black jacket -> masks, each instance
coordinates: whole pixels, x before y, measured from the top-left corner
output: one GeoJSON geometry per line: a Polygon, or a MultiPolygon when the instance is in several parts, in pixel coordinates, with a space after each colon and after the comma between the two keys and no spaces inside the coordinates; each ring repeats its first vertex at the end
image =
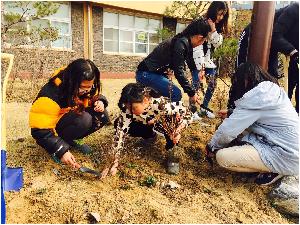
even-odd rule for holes
{"type": "MultiPolygon", "coordinates": [[[[271,46],[270,53],[270,57],[269,61],[273,59],[273,55],[277,57],[277,53],[280,52],[287,55],[295,49],[299,50],[299,3],[294,3],[287,6],[276,11],[274,18],[274,24],[273,29],[271,46]]],[[[240,36],[238,49],[238,53],[236,61],[236,68],[242,63],[247,61],[248,48],[249,40],[251,29],[251,23],[245,27],[240,36]]],[[[274,65],[269,63],[269,67],[274,65]]],[[[271,74],[276,77],[277,74],[271,74]]],[[[274,70],[268,71],[270,72],[274,70]]]]}
{"type": "Polygon", "coordinates": [[[143,71],[147,71],[159,74],[165,76],[164,72],[169,68],[174,71],[174,75],[183,89],[185,93],[186,93],[191,97],[195,95],[195,91],[189,82],[184,73],[185,69],[185,61],[191,57],[192,58],[193,51],[191,43],[189,39],[185,37],[178,38],[174,37],[173,39],[168,39],[158,45],[138,66],[138,70],[143,71]]]}
{"type": "MultiPolygon", "coordinates": [[[[49,154],[57,156],[60,159],[64,153],[70,149],[70,145],[60,137],[57,134],[55,129],[59,119],[66,113],[73,109],[67,106],[66,98],[63,97],[61,88],[57,85],[50,81],[43,86],[33,104],[30,110],[29,119],[29,125],[30,123],[32,137],[36,140],[37,144],[44,148],[49,154]]],[[[87,96],[83,100],[86,108],[92,106],[95,100],[92,100],[92,97],[87,96]]],[[[100,95],[94,98],[103,102],[105,107],[107,108],[108,102],[104,96],[100,95]]]]}
{"type": "MultiPolygon", "coordinates": [[[[268,72],[273,76],[280,79],[278,72],[278,58],[277,53],[280,52],[287,55],[295,49],[299,50],[299,3],[293,3],[289,5],[276,11],[274,18],[274,24],[273,29],[271,46],[269,58],[268,68],[268,72]]],[[[240,35],[237,58],[236,59],[236,68],[241,64],[247,61],[248,49],[250,35],[251,29],[251,23],[245,27],[245,28],[240,35]]],[[[229,91],[228,109],[235,109],[234,103],[232,99],[232,90],[229,91]]]]}
{"type": "Polygon", "coordinates": [[[272,43],[271,49],[277,52],[280,52],[286,55],[289,55],[294,49],[299,50],[299,3],[297,2],[298,3],[293,3],[283,9],[280,14],[276,20],[274,24],[273,30],[272,43]]]}

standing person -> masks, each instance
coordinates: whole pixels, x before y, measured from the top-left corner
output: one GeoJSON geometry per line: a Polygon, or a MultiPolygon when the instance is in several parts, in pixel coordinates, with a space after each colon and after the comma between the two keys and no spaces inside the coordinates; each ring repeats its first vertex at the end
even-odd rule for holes
{"type": "Polygon", "coordinates": [[[212,60],[212,56],[214,49],[218,47],[222,44],[223,40],[222,34],[226,34],[228,31],[228,25],[229,9],[227,3],[223,1],[213,1],[210,5],[208,9],[205,17],[211,28],[210,32],[207,39],[204,44],[194,48],[193,51],[193,59],[190,59],[188,63],[189,69],[191,70],[193,83],[194,87],[198,90],[202,84],[199,78],[199,74],[204,68],[204,73],[206,77],[208,82],[208,86],[204,96],[203,102],[200,106],[200,112],[204,114],[210,118],[216,118],[213,112],[208,106],[211,99],[215,90],[217,77],[216,76],[216,66],[212,60]]]}
{"type": "MultiPolygon", "coordinates": [[[[296,105],[295,107],[297,112],[299,113],[299,52],[298,54],[299,48],[299,2],[295,2],[284,8],[276,21],[274,25],[272,39],[271,49],[276,58],[278,51],[288,56],[290,56],[290,60],[288,72],[288,95],[290,99],[292,98],[294,89],[296,89],[295,97],[296,101],[296,105]]],[[[275,67],[276,68],[279,66],[276,63],[275,67]]]]}
{"type": "MultiPolygon", "coordinates": [[[[159,94],[151,88],[146,87],[139,83],[128,83],[122,90],[121,96],[118,105],[121,111],[120,115],[115,122],[115,129],[116,129],[113,148],[116,152],[113,154],[117,154],[114,162],[111,168],[111,173],[115,174],[118,163],[118,159],[120,152],[124,148],[125,136],[127,133],[133,137],[142,137],[146,142],[150,143],[155,141],[157,136],[157,132],[161,133],[165,137],[166,141],[165,149],[167,150],[167,172],[171,174],[179,174],[179,159],[177,156],[179,150],[177,145],[180,139],[180,131],[184,128],[191,122],[191,116],[186,108],[181,101],[177,102],[171,102],[164,97],[159,97],[159,94]],[[177,121],[178,126],[174,127],[169,124],[163,124],[159,118],[162,116],[164,121],[173,116],[173,121],[175,124],[175,116],[177,121]],[[171,132],[167,133],[167,129],[175,129],[171,132]]],[[[107,174],[109,170],[105,170],[107,174]]]]}
{"type": "Polygon", "coordinates": [[[235,104],[235,108],[229,118],[225,119],[213,136],[206,148],[208,157],[216,156],[216,160],[220,166],[233,171],[242,172],[261,172],[256,179],[256,184],[268,185],[286,175],[297,175],[299,172],[299,122],[297,114],[284,90],[279,86],[277,80],[259,66],[249,62],[241,64],[237,69],[232,86],[232,93],[231,97],[235,104]],[[247,128],[247,134],[242,137],[238,146],[229,147],[229,144],[239,136],[247,128]]]}
{"type": "Polygon", "coordinates": [[[172,38],[166,40],[158,45],[138,66],[136,73],[136,80],[146,86],[150,87],[159,92],[162,96],[169,97],[171,91],[171,100],[175,102],[180,101],[182,97],[180,89],[176,86],[172,84],[170,89],[170,82],[168,78],[172,70],[174,74],[184,91],[190,97],[190,101],[194,102],[198,101],[198,97],[196,94],[194,89],[189,82],[184,73],[185,67],[185,62],[192,54],[193,48],[202,44],[210,31],[210,27],[208,23],[201,18],[191,22],[183,31],[172,38]]]}
{"type": "MultiPolygon", "coordinates": [[[[299,66],[298,68],[299,60],[299,3],[297,2],[280,9],[275,12],[272,39],[269,58],[268,67],[268,71],[274,78],[280,79],[281,77],[278,72],[278,52],[285,54],[286,56],[290,56],[290,59],[288,73],[288,95],[290,99],[292,98],[294,89],[296,88],[295,98],[296,102],[296,110],[299,114],[299,66]]],[[[248,48],[251,29],[251,23],[245,27],[245,28],[240,35],[238,53],[236,61],[236,69],[241,63],[245,63],[247,60],[248,48]]],[[[229,101],[227,106],[229,111],[232,111],[234,108],[234,103],[229,101]]]]}
{"type": "Polygon", "coordinates": [[[82,143],[78,140],[96,131],[109,122],[108,114],[106,110],[108,103],[105,97],[100,94],[100,71],[92,61],[80,58],[72,62],[66,67],[57,70],[39,92],[37,97],[34,101],[30,110],[29,118],[29,122],[31,129],[31,134],[38,144],[50,154],[56,162],[62,162],[73,168],[81,168],[73,155],[70,151],[72,148],[88,154],[92,151],[88,145],[82,143]]]}

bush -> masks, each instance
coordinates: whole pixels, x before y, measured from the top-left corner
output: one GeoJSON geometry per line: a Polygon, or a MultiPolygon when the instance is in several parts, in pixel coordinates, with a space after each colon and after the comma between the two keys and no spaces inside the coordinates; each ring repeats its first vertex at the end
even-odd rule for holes
{"type": "Polygon", "coordinates": [[[228,38],[224,39],[223,43],[219,48],[215,49],[213,56],[219,63],[219,76],[223,76],[221,77],[228,76],[232,76],[230,75],[234,72],[234,68],[235,60],[236,56],[238,47],[238,39],[236,38],[228,38]]]}

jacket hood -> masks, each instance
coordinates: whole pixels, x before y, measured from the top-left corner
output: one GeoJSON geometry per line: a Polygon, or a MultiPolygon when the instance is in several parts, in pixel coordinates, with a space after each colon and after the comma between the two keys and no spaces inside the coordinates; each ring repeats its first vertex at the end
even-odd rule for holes
{"type": "Polygon", "coordinates": [[[235,101],[235,105],[238,107],[249,109],[275,109],[280,108],[284,106],[285,102],[288,97],[284,90],[276,84],[272,82],[268,81],[265,81],[260,83],[254,88],[244,94],[243,97],[235,101]]]}

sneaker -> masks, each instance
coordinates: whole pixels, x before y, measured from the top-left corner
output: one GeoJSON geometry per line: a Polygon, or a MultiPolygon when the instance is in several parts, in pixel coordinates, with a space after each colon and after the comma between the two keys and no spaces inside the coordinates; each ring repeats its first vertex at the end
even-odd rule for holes
{"type": "Polygon", "coordinates": [[[213,119],[214,117],[215,119],[215,116],[212,110],[211,110],[207,107],[206,107],[201,104],[200,109],[201,114],[202,114],[208,117],[209,118],[213,119]]]}
{"type": "Polygon", "coordinates": [[[271,184],[275,182],[283,177],[283,175],[276,173],[260,173],[255,180],[255,183],[261,185],[266,186],[271,184]]]}
{"type": "Polygon", "coordinates": [[[167,155],[167,172],[170,174],[176,175],[179,174],[179,160],[176,156],[175,158],[174,152],[176,151],[176,147],[172,147],[174,148],[168,150],[167,155]]]}
{"type": "Polygon", "coordinates": [[[192,114],[192,121],[195,122],[202,120],[202,119],[199,114],[200,114],[200,113],[196,111],[196,112],[192,114]]]}
{"type": "Polygon", "coordinates": [[[86,155],[90,154],[92,153],[92,149],[87,145],[83,143],[83,139],[79,139],[77,140],[73,140],[73,143],[70,145],[73,147],[77,150],[86,155]]]}

